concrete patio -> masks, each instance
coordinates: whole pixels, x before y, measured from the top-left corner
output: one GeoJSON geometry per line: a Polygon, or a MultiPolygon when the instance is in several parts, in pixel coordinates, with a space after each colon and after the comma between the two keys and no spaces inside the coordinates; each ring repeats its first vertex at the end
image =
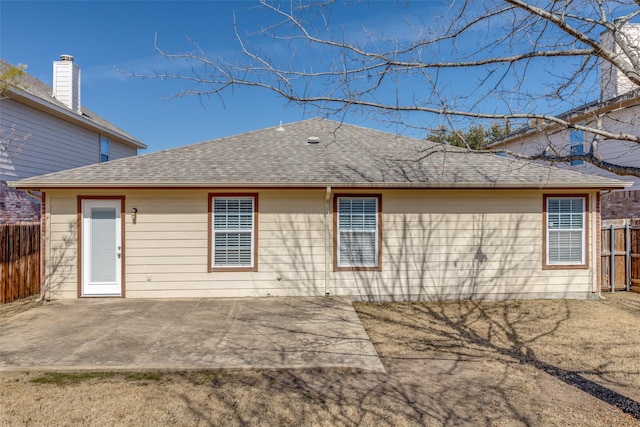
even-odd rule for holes
{"type": "Polygon", "coordinates": [[[384,372],[384,368],[356,313],[349,300],[335,297],[312,297],[306,298],[180,299],[86,299],[54,301],[0,321],[0,371],[61,370],[177,370],[231,368],[291,368],[342,367],[384,372]]]}

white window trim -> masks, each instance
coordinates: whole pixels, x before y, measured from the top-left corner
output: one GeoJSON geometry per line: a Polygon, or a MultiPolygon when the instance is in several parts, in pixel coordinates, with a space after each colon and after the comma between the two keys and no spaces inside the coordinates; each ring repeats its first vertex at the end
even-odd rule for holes
{"type": "MultiPolygon", "coordinates": [[[[337,217],[336,224],[336,265],[338,268],[355,269],[378,269],[380,264],[379,243],[380,236],[379,211],[380,207],[379,206],[380,200],[379,196],[372,196],[366,195],[362,196],[348,195],[336,196],[336,213],[337,217]],[[370,230],[374,235],[374,254],[375,262],[371,264],[355,264],[342,261],[340,254],[342,232],[344,231],[348,232],[350,230],[342,230],[340,227],[340,201],[345,199],[362,200],[374,200],[375,204],[375,226],[373,230],[370,230]]],[[[369,230],[356,230],[360,232],[369,230]]]]}
{"type": "Polygon", "coordinates": [[[545,264],[550,267],[574,266],[579,267],[585,266],[587,263],[587,242],[586,238],[587,226],[587,197],[582,195],[575,195],[560,196],[550,195],[545,198],[545,220],[546,224],[545,243],[546,250],[545,257],[545,264]],[[570,262],[562,262],[555,260],[550,260],[550,237],[551,233],[554,233],[570,231],[576,231],[579,229],[573,228],[551,228],[549,225],[550,221],[549,216],[549,201],[556,199],[561,199],[565,200],[570,199],[582,201],[582,228],[580,229],[581,241],[581,257],[580,261],[570,262]]]}
{"type": "Polygon", "coordinates": [[[210,254],[210,261],[209,265],[210,271],[233,270],[254,270],[256,266],[255,256],[256,252],[256,222],[257,200],[257,195],[252,194],[242,195],[237,195],[211,194],[209,200],[211,212],[211,226],[210,237],[211,241],[210,254]],[[251,238],[250,241],[250,264],[216,264],[215,249],[215,240],[216,234],[231,233],[250,233],[251,238]],[[216,230],[215,225],[215,200],[251,200],[252,207],[251,220],[251,226],[248,228],[229,230],[216,230]]]}

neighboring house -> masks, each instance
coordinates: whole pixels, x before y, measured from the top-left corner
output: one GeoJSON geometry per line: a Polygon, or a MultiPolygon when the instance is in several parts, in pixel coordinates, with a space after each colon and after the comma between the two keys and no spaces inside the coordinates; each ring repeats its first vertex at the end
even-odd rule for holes
{"type": "Polygon", "coordinates": [[[131,297],[136,298],[337,295],[366,300],[413,300],[479,298],[588,298],[599,292],[600,244],[599,191],[626,187],[624,182],[457,148],[322,119],[313,119],[183,147],[12,182],[13,187],[42,192],[46,208],[46,253],[44,262],[46,298],[107,297],[131,297]]]}
{"type": "MultiPolygon", "coordinates": [[[[111,160],[137,155],[138,149],[146,148],[145,144],[81,105],[80,70],[71,56],[63,55],[60,61],[53,62],[53,88],[30,75],[24,74],[8,85],[0,98],[0,223],[40,219],[38,198],[32,198],[21,192],[16,193],[6,187],[5,182],[111,160]]],[[[6,73],[13,66],[0,59],[0,75],[6,73]]]]}
{"type": "MultiPolygon", "coordinates": [[[[577,130],[567,129],[558,125],[532,123],[529,127],[523,128],[499,141],[489,145],[489,149],[502,149],[527,155],[537,155],[551,149],[560,155],[581,154],[589,151],[594,140],[593,135],[577,130]]],[[[596,126],[596,121],[600,120],[603,128],[613,132],[640,134],[640,92],[634,91],[603,102],[596,102],[576,108],[559,116],[561,119],[590,126],[596,126]]],[[[573,161],[569,163],[559,163],[554,166],[604,177],[632,181],[634,185],[622,193],[603,195],[602,218],[640,217],[640,178],[629,176],[620,176],[583,161],[573,161]]],[[[618,165],[640,167],[640,145],[626,141],[604,140],[599,142],[595,151],[602,159],[618,165]]]]}
{"type": "MultiPolygon", "coordinates": [[[[640,144],[617,140],[599,140],[592,134],[551,123],[532,121],[529,125],[500,140],[488,145],[489,149],[503,149],[516,153],[534,156],[546,152],[550,155],[563,155],[588,153],[594,147],[594,153],[604,160],[619,165],[636,167],[640,166],[640,144]]],[[[623,133],[640,136],[640,90],[619,71],[608,62],[602,61],[600,68],[600,99],[574,108],[557,117],[568,122],[606,130],[612,133],[623,133]]],[[[640,217],[640,178],[631,176],[620,176],[580,160],[575,160],[567,163],[556,163],[557,167],[566,168],[589,174],[618,179],[633,181],[633,186],[624,192],[618,192],[604,195],[602,209],[603,219],[611,218],[640,217]]],[[[629,43],[640,46],[640,26],[636,24],[629,24],[624,27],[629,43]]],[[[602,41],[613,50],[625,55],[614,42],[611,35],[606,32],[602,34],[602,41]]]]}

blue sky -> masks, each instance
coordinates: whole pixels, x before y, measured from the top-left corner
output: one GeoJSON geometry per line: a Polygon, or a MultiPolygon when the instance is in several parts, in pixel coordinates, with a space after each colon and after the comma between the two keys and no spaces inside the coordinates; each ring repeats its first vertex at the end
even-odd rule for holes
{"type": "MultiPolygon", "coordinates": [[[[128,77],[114,69],[141,74],[167,71],[188,74],[191,66],[185,61],[167,60],[154,50],[153,43],[156,36],[160,47],[169,52],[182,52],[194,50],[189,37],[199,44],[208,58],[220,57],[229,60],[240,58],[239,47],[233,31],[234,14],[241,33],[256,30],[273,22],[273,16],[256,7],[256,1],[0,1],[0,57],[13,64],[26,64],[28,73],[51,85],[52,63],[62,54],[71,54],[82,70],[82,104],[146,143],[150,152],[268,127],[317,116],[316,110],[287,104],[283,99],[263,90],[242,88],[219,97],[204,98],[188,97],[166,100],[182,89],[192,88],[186,82],[147,80],[128,77]]],[[[406,1],[362,1],[344,8],[347,2],[338,2],[330,15],[330,31],[351,40],[366,41],[365,30],[377,37],[407,40],[435,25],[434,16],[446,10],[443,0],[412,1],[408,7],[406,1]]],[[[448,73],[447,82],[440,87],[451,99],[472,96],[479,79],[474,70],[459,69],[448,73]]],[[[350,112],[345,116],[331,117],[356,124],[423,138],[426,132],[391,126],[371,116],[350,112]]],[[[396,95],[410,101],[422,91],[425,97],[432,96],[424,88],[424,80],[402,80],[397,94],[393,85],[378,93],[389,103],[396,95]]],[[[287,59],[296,45],[259,40],[257,47],[275,57],[287,59]]],[[[322,65],[334,59],[312,49],[300,49],[295,57],[306,61],[305,66],[322,65]]],[[[456,42],[484,47],[493,32],[490,28],[484,33],[472,33],[473,39],[456,42]]],[[[509,91],[501,100],[489,100],[481,108],[512,108],[509,91]]],[[[529,69],[534,78],[527,83],[542,88],[542,70],[529,69]]],[[[414,117],[419,126],[434,126],[434,117],[414,117]]],[[[446,58],[446,51],[432,53],[446,58]]],[[[552,72],[559,73],[563,68],[554,68],[552,72]]]]}
{"type": "MultiPolygon", "coordinates": [[[[26,64],[28,73],[51,85],[52,63],[62,54],[72,54],[82,71],[82,104],[146,143],[150,152],[276,125],[281,119],[285,123],[312,117],[314,113],[294,105],[288,105],[281,99],[264,91],[241,89],[233,94],[227,93],[222,99],[189,97],[164,100],[187,86],[181,82],[132,79],[116,71],[114,67],[139,73],[168,70],[179,71],[189,64],[164,59],[154,51],[153,43],[156,33],[160,47],[169,51],[189,51],[193,46],[186,40],[190,37],[206,48],[207,54],[231,58],[239,52],[232,25],[233,13],[242,28],[257,29],[263,24],[264,12],[255,9],[255,1],[12,1],[1,0],[0,5],[0,57],[13,64],[26,64]]],[[[402,7],[393,2],[377,2],[370,7],[359,9],[357,18],[348,8],[337,17],[340,23],[357,27],[364,21],[371,27],[384,23],[388,25],[390,12],[401,19],[402,7]],[[366,9],[367,16],[359,15],[366,9]]],[[[375,126],[373,122],[354,116],[346,119],[352,123],[375,126]]]]}

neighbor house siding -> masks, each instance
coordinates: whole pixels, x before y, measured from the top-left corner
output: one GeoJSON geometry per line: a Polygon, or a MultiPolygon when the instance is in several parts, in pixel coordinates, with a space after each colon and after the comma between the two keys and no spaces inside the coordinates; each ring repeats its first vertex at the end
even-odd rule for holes
{"type": "MultiPolygon", "coordinates": [[[[137,155],[137,148],[120,143],[113,141],[115,140],[110,139],[110,145],[109,149],[110,151],[109,156],[109,160],[111,161],[123,158],[137,155]]],[[[99,149],[99,142],[98,144],[98,151],[99,149]]]]}
{"type": "MultiPolygon", "coordinates": [[[[515,137],[505,144],[500,144],[491,148],[505,148],[513,152],[529,155],[537,155],[543,152],[548,147],[555,147],[561,155],[570,155],[570,129],[555,129],[542,130],[515,137]]],[[[596,153],[602,159],[617,165],[637,167],[640,163],[640,145],[632,142],[600,138],[596,153]]],[[[601,116],[602,128],[614,133],[624,133],[632,135],[636,134],[640,111],[640,107],[633,107],[625,109],[613,111],[601,116]]],[[[634,181],[634,185],[624,190],[629,191],[640,190],[640,178],[629,176],[622,176],[596,167],[586,162],[581,165],[573,166],[566,163],[558,163],[556,166],[589,174],[628,181],[634,181]]],[[[595,135],[584,132],[584,153],[588,154],[595,135]]],[[[585,118],[578,123],[594,128],[598,126],[594,119],[585,118]]]]}
{"type": "MultiPolygon", "coordinates": [[[[91,164],[99,162],[99,134],[81,127],[11,99],[1,99],[0,127],[3,140],[9,141],[9,151],[0,155],[0,180],[10,181],[91,164]]],[[[110,160],[136,155],[136,148],[111,140],[111,153],[110,160]]]]}
{"type": "MultiPolygon", "coordinates": [[[[589,251],[590,268],[579,270],[544,270],[542,257],[543,235],[543,195],[554,193],[534,190],[493,191],[433,190],[403,190],[347,191],[351,194],[380,194],[382,202],[382,241],[380,257],[382,271],[334,271],[332,260],[332,242],[332,216],[326,214],[326,190],[246,190],[258,196],[258,272],[208,272],[208,193],[225,193],[223,189],[210,188],[199,190],[53,190],[46,193],[51,222],[51,245],[47,267],[54,298],[74,298],[77,292],[77,239],[74,235],[77,218],[77,196],[125,195],[126,294],[128,298],[151,297],[218,297],[316,295],[345,295],[357,299],[427,299],[541,297],[547,296],[586,297],[594,290],[592,257],[589,251]],[[135,225],[128,213],[134,206],[138,211],[135,225]],[[331,270],[325,274],[327,264],[331,270]]],[[[591,243],[595,218],[586,226],[591,243]]],[[[243,193],[236,189],[228,193],[243,193]]]]}

